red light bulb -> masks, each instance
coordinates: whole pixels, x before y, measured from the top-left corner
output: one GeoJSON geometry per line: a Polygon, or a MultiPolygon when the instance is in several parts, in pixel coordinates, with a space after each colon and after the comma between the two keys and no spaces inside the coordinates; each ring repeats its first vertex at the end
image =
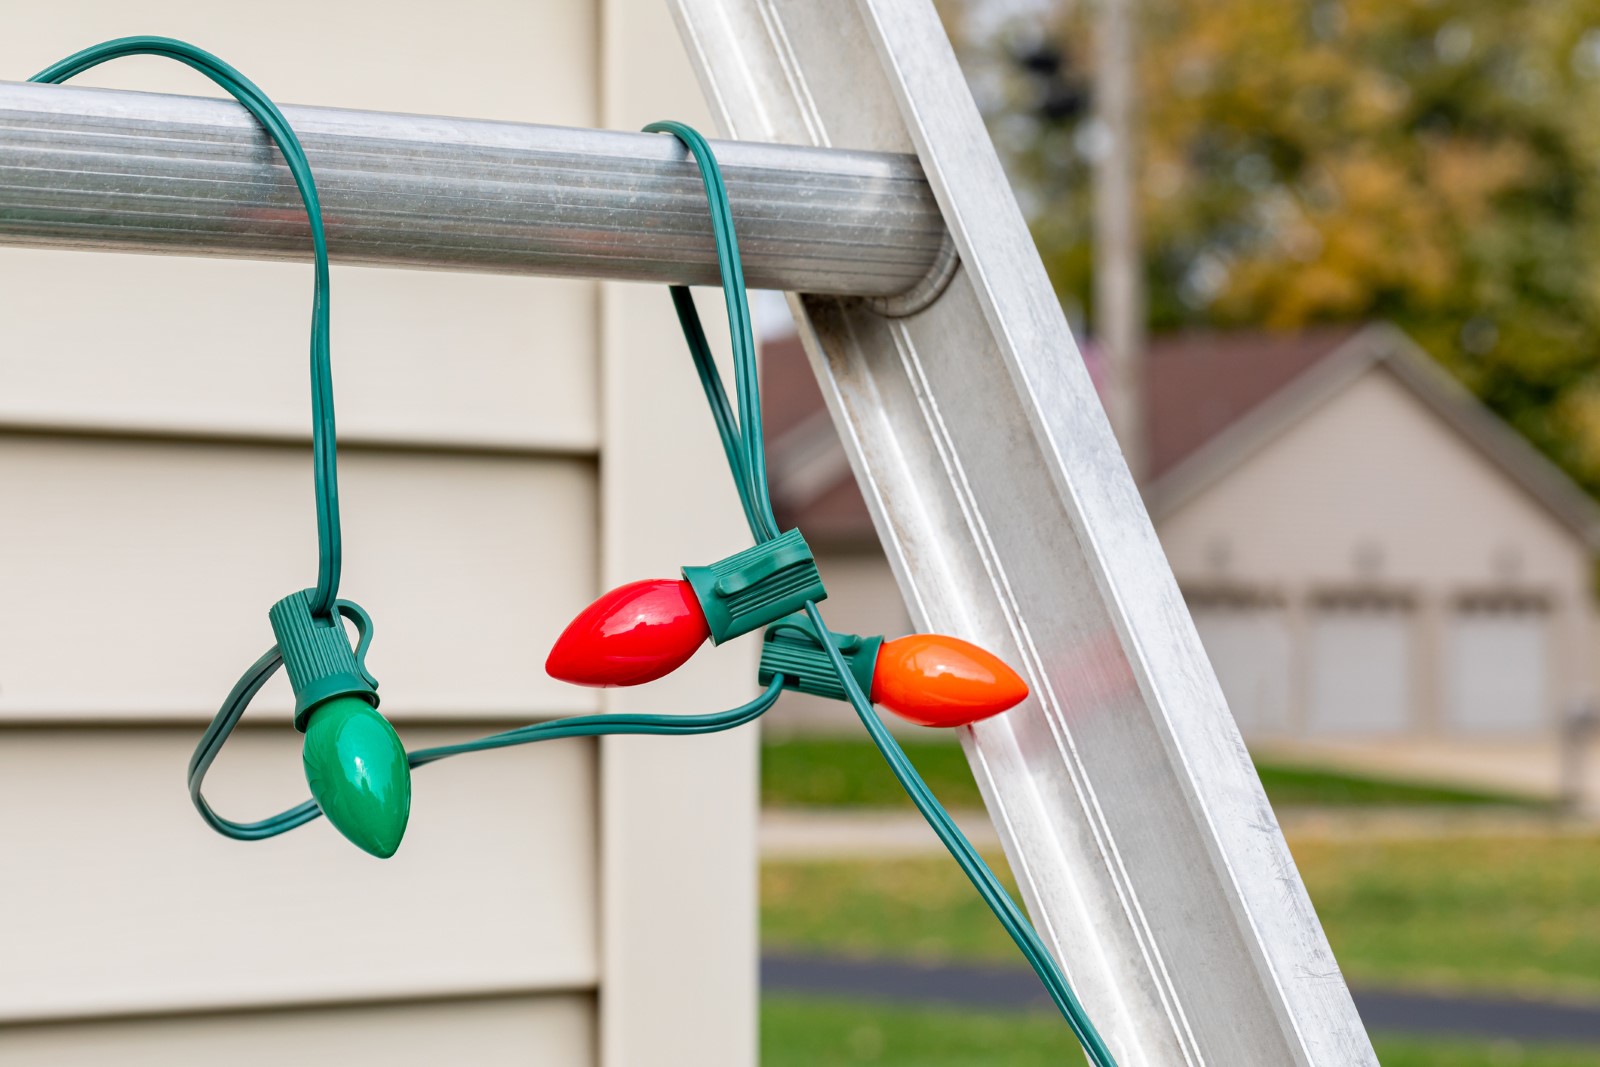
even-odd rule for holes
{"type": "Polygon", "coordinates": [[[636,685],[655,680],[672,672],[689,659],[711,634],[705,615],[690,584],[684,580],[654,579],[629,583],[607,592],[578,615],[563,631],[547,658],[546,671],[552,677],[572,684],[600,687],[636,685]]]}
{"type": "Polygon", "coordinates": [[[885,642],[879,651],[873,671],[870,699],[913,723],[933,727],[965,726],[1013,707],[1030,694],[1022,678],[998,657],[969,642],[943,635],[916,634],[885,642]]]}

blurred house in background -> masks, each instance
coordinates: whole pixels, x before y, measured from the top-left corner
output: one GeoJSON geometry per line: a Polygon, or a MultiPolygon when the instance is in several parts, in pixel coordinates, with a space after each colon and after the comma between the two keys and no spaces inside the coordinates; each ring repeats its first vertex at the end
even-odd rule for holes
{"type": "MultiPolygon", "coordinates": [[[[1422,737],[1552,739],[1567,708],[1590,691],[1596,634],[1592,562],[1600,537],[1600,510],[1581,489],[1471,396],[1396,328],[1376,324],[1280,334],[1260,332],[1179,334],[1153,340],[1146,361],[1149,508],[1237,720],[1250,739],[1422,737]]],[[[830,605],[838,625],[866,632],[901,631],[909,625],[856,486],[797,340],[769,344],[765,382],[776,494],[782,523],[801,526],[817,550],[829,588],[850,589],[848,602],[830,605]]],[[[846,721],[819,701],[800,712],[814,725],[846,721]]]]}

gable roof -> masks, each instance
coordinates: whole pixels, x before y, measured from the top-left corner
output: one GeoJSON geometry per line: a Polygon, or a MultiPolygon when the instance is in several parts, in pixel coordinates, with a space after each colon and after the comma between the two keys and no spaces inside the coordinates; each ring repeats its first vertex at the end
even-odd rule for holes
{"type": "MultiPolygon", "coordinates": [[[[1150,343],[1146,364],[1150,480],[1144,488],[1152,518],[1160,518],[1196,495],[1370,369],[1381,366],[1511,480],[1595,550],[1600,552],[1600,505],[1443,370],[1404,333],[1389,324],[1324,327],[1293,333],[1197,331],[1156,337],[1150,343]]],[[[764,345],[763,398],[774,506],[782,526],[803,526],[810,541],[837,543],[876,540],[869,514],[859,493],[799,340],[787,338],[764,345]]],[[[1091,344],[1083,350],[1093,372],[1097,354],[1091,344]]]]}
{"type": "MultiPolygon", "coordinates": [[[[1330,326],[1291,333],[1191,330],[1157,337],[1150,342],[1145,362],[1145,397],[1148,437],[1146,458],[1149,480],[1157,480],[1244,416],[1342,346],[1361,330],[1359,326],[1330,326]]],[[[1085,359],[1100,360],[1099,351],[1091,346],[1085,359]]]]}
{"type": "Polygon", "coordinates": [[[1445,371],[1404,332],[1387,323],[1374,323],[1356,330],[1277,389],[1161,472],[1144,490],[1151,517],[1159,520],[1233,469],[1248,456],[1266,446],[1367,371],[1381,366],[1467,443],[1595,551],[1600,551],[1600,507],[1584,490],[1445,371]]]}

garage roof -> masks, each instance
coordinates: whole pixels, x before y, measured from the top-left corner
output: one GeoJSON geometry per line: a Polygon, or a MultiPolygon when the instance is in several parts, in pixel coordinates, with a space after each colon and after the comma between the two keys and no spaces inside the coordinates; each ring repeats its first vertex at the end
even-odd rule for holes
{"type": "MultiPolygon", "coordinates": [[[[1381,365],[1511,479],[1596,550],[1600,550],[1600,509],[1586,492],[1461,386],[1400,330],[1384,322],[1358,326],[1331,326],[1290,333],[1255,331],[1199,331],[1159,336],[1151,340],[1146,365],[1150,479],[1144,490],[1153,517],[1158,519],[1197,493],[1369,369],[1381,365]]],[[[790,337],[764,345],[763,397],[774,505],[782,526],[803,526],[809,539],[822,544],[876,540],[871,522],[798,339],[790,337]]],[[[1084,355],[1093,373],[1097,354],[1089,344],[1084,355]]]]}

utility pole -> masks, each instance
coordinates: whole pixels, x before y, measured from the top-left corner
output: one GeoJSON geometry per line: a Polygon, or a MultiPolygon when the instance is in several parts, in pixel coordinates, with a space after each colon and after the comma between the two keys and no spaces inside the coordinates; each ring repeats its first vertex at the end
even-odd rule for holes
{"type": "Polygon", "coordinates": [[[1093,331],[1105,355],[1107,375],[1106,405],[1108,418],[1137,484],[1145,479],[1147,440],[1144,399],[1145,301],[1137,184],[1135,33],[1135,0],[1097,0],[1094,81],[1095,114],[1102,140],[1095,157],[1094,198],[1093,331]]]}

